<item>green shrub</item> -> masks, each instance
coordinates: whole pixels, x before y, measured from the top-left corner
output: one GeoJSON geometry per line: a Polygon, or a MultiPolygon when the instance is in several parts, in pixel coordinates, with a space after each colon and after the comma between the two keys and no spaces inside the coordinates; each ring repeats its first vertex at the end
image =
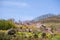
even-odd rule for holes
{"type": "Polygon", "coordinates": [[[15,24],[11,21],[4,20],[0,20],[0,30],[7,30],[8,29],[16,27],[15,26],[15,24]]]}

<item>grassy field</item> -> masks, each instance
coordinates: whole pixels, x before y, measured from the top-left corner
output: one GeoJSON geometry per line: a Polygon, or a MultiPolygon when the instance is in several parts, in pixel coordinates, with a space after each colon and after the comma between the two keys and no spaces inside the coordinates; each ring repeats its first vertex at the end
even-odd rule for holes
{"type": "MultiPolygon", "coordinates": [[[[49,33],[43,34],[43,32],[42,31],[45,31],[40,28],[39,29],[37,27],[35,27],[35,25],[31,25],[31,26],[25,26],[25,25],[22,25],[22,26],[17,26],[17,25],[15,25],[15,23],[12,23],[11,21],[5,21],[5,20],[2,20],[2,21],[0,20],[0,40],[60,40],[60,23],[44,23],[46,25],[46,28],[53,28],[52,32],[53,31],[53,35],[49,33]],[[26,29],[32,29],[32,31],[29,31],[30,30],[26,31],[26,29]],[[11,31],[11,29],[15,31],[11,31]],[[44,37],[42,36],[45,35],[44,37]],[[43,35],[42,34],[43,34],[43,35]]],[[[44,29],[44,28],[43,29],[44,29]]]]}
{"type": "Polygon", "coordinates": [[[57,34],[53,36],[52,35],[48,33],[47,35],[46,33],[46,38],[42,38],[42,33],[40,32],[35,33],[27,32],[15,32],[17,33],[13,35],[9,35],[5,32],[8,32],[6,30],[2,30],[1,32],[0,30],[0,40],[60,40],[60,33],[57,34]]]}

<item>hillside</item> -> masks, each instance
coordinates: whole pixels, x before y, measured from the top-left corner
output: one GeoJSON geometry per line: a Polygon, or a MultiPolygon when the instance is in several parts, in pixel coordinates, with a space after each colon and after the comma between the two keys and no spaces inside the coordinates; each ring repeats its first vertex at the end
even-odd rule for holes
{"type": "Polygon", "coordinates": [[[53,22],[60,22],[60,15],[56,15],[50,14],[45,14],[47,15],[43,15],[38,17],[31,21],[36,22],[40,22],[44,23],[53,22]]]}

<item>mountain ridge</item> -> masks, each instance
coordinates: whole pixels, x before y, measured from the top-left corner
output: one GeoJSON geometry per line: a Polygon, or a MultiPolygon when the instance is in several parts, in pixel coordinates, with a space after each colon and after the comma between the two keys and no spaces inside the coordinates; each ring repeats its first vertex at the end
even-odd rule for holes
{"type": "MultiPolygon", "coordinates": [[[[47,21],[45,22],[49,21],[51,22],[54,21],[58,22],[58,20],[60,20],[60,15],[51,14],[47,14],[37,17],[31,21],[34,22],[40,21],[44,22],[47,21]]],[[[59,22],[60,22],[60,21],[59,21],[59,22]]]]}

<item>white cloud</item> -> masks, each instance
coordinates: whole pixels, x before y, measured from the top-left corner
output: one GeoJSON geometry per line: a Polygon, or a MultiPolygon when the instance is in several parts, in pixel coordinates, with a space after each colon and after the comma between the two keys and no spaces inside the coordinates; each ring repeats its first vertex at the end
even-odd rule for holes
{"type": "Polygon", "coordinates": [[[6,1],[0,1],[0,5],[8,6],[12,6],[21,7],[25,7],[29,6],[27,3],[23,2],[18,2],[6,1]]]}
{"type": "Polygon", "coordinates": [[[24,21],[25,20],[31,20],[35,17],[29,16],[23,15],[25,16],[20,16],[20,20],[24,21]]]}

